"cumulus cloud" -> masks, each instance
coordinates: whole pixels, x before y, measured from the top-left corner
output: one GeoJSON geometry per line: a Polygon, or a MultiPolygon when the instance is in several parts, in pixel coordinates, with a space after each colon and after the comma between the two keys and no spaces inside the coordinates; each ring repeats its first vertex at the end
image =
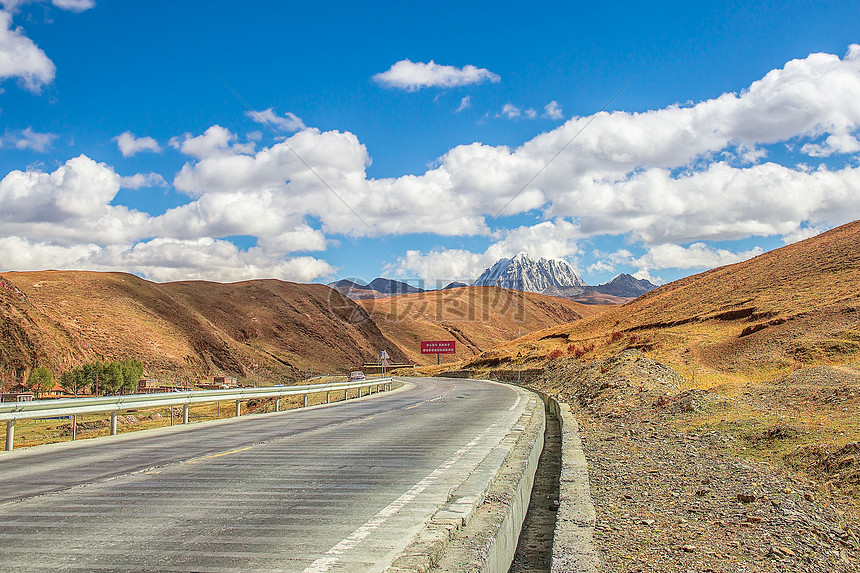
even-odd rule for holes
{"type": "Polygon", "coordinates": [[[278,116],[271,108],[261,111],[246,111],[245,115],[257,123],[267,124],[277,131],[279,129],[285,132],[290,133],[307,128],[301,119],[291,112],[287,112],[284,116],[278,116]]]}
{"type": "Polygon", "coordinates": [[[511,103],[506,103],[502,108],[502,110],[495,117],[504,117],[509,119],[513,119],[518,118],[522,115],[522,110],[518,107],[511,103]]]}
{"type": "Polygon", "coordinates": [[[55,65],[47,56],[34,42],[24,35],[23,30],[18,27],[13,27],[11,13],[0,10],[0,81],[10,78],[16,78],[25,89],[38,94],[43,86],[53,81],[55,73],[55,65]]]}
{"type": "Polygon", "coordinates": [[[241,250],[229,241],[207,238],[190,241],[158,238],[133,244],[118,244],[103,246],[95,244],[60,245],[13,236],[0,238],[0,269],[21,270],[41,270],[47,268],[62,270],[89,270],[104,271],[121,270],[138,274],[158,282],[181,280],[207,280],[231,282],[256,278],[273,278],[305,282],[332,275],[335,269],[326,261],[306,256],[281,259],[272,256],[259,249],[241,250]]]}
{"type": "Polygon", "coordinates": [[[651,271],[657,269],[706,269],[735,263],[747,260],[763,253],[762,249],[758,247],[745,251],[737,252],[725,249],[718,249],[700,242],[696,242],[686,247],[672,244],[656,245],[648,248],[646,254],[640,257],[630,259],[629,264],[640,268],[638,272],[651,271]]]}
{"type": "Polygon", "coordinates": [[[75,12],[82,12],[92,8],[95,6],[95,0],[52,0],[53,5],[63,9],[75,12]]]}
{"type": "MultiPolygon", "coordinates": [[[[82,157],[72,159],[52,173],[14,171],[0,182],[0,219],[6,236],[67,248],[95,243],[101,250],[116,244],[119,253],[153,237],[214,252],[239,275],[265,266],[298,272],[295,267],[277,266],[292,259],[291,252],[324,251],[331,235],[372,236],[424,233],[446,236],[485,235],[495,241],[483,252],[454,250],[411,251],[390,268],[426,278],[469,279],[499,258],[524,250],[535,256],[579,258],[577,242],[586,237],[620,235],[645,249],[645,256],[619,256],[609,261],[641,268],[640,277],[658,268],[703,268],[756,255],[755,249],[735,252],[715,248],[705,243],[761,236],[793,237],[860,218],[860,166],[849,156],[841,167],[783,165],[765,160],[766,145],[789,144],[807,154],[850,153],[860,121],[860,47],[852,46],[845,57],[816,53],[772,71],[742,91],[683,106],[677,105],[639,113],[614,112],[574,118],[516,148],[475,143],[450,148],[422,174],[385,178],[368,178],[369,152],[353,133],[306,128],[267,148],[238,142],[235,134],[215,124],[198,136],[188,133],[170,140],[189,159],[172,181],[176,189],[191,198],[189,203],[152,217],[111,203],[120,186],[138,184],[139,179],[122,180],[110,167],[82,157]],[[504,207],[504,216],[538,212],[545,222],[501,231],[493,218],[504,207]],[[232,234],[257,236],[257,246],[234,256],[219,241],[232,234]]],[[[304,268],[323,269],[316,262],[304,268]]]]}
{"type": "Polygon", "coordinates": [[[56,134],[35,132],[32,128],[29,127],[19,131],[7,132],[0,140],[0,146],[10,146],[20,150],[24,150],[28,149],[42,153],[46,152],[51,146],[54,139],[58,137],[56,134]]]}
{"type": "Polygon", "coordinates": [[[167,183],[160,174],[151,172],[149,173],[140,173],[130,176],[125,176],[121,177],[120,182],[121,188],[134,189],[134,190],[146,187],[153,187],[157,186],[162,187],[166,187],[167,183]]]}
{"type": "Polygon", "coordinates": [[[219,125],[213,125],[201,135],[193,136],[189,133],[171,138],[169,144],[184,154],[203,160],[212,157],[221,157],[239,154],[252,153],[254,149],[254,143],[236,144],[237,136],[219,125]]]}
{"type": "Polygon", "coordinates": [[[0,180],[0,225],[5,233],[0,238],[0,270],[21,270],[45,268],[107,270],[128,270],[155,280],[202,278],[213,280],[239,280],[264,277],[306,281],[333,274],[334,269],[324,260],[306,256],[291,256],[294,251],[324,250],[326,243],[324,236],[292,216],[266,209],[263,202],[246,202],[243,196],[214,195],[205,197],[155,216],[112,204],[120,187],[133,188],[166,184],[160,175],[152,173],[121,177],[110,167],[82,155],[69,160],[51,173],[39,170],[13,171],[0,180]],[[244,251],[222,237],[248,233],[259,233],[260,239],[256,247],[244,251]]]}
{"type": "Polygon", "coordinates": [[[473,65],[467,65],[460,68],[448,65],[440,65],[431,60],[429,63],[413,62],[407,59],[396,62],[389,70],[372,76],[375,81],[385,87],[415,91],[429,87],[450,88],[482,83],[488,81],[496,84],[501,81],[500,76],[486,69],[477,67],[473,65]]]}
{"type": "Polygon", "coordinates": [[[611,272],[615,272],[615,267],[611,264],[603,260],[599,260],[594,263],[588,266],[586,270],[590,273],[611,272]]]}
{"type": "MultiPolygon", "coordinates": [[[[183,144],[185,151],[201,160],[187,163],[174,180],[176,188],[194,197],[204,193],[237,192],[291,197],[286,212],[321,218],[325,232],[369,236],[422,232],[444,235],[490,234],[489,219],[502,211],[507,216],[538,209],[548,218],[576,219],[584,235],[619,234],[649,244],[737,239],[757,235],[784,235],[797,229],[802,222],[837,224],[860,217],[857,168],[811,169],[759,162],[763,157],[762,146],[774,143],[822,138],[831,133],[854,133],[860,124],[860,51],[852,47],[845,59],[822,53],[789,62],[738,94],[730,93],[686,107],[676,105],[640,113],[613,112],[574,118],[516,148],[475,143],[451,148],[423,174],[381,179],[368,178],[369,153],[354,134],[306,129],[292,136],[287,143],[346,201],[357,218],[281,143],[250,154],[228,148],[235,136],[217,125],[183,144]],[[215,141],[195,153],[190,143],[215,141]],[[436,217],[439,206],[444,206],[449,217],[436,217]],[[540,176],[524,188],[539,171],[540,176]]],[[[510,116],[523,112],[511,104],[505,111],[510,116]]]]}
{"type": "Polygon", "coordinates": [[[563,115],[562,109],[557,101],[553,100],[543,108],[545,109],[544,116],[551,119],[562,119],[563,115]]]}
{"type": "Polygon", "coordinates": [[[161,152],[161,148],[155,139],[151,137],[144,137],[138,138],[132,133],[127,131],[112,139],[117,142],[120,151],[124,157],[128,157],[142,151],[161,152]]]}

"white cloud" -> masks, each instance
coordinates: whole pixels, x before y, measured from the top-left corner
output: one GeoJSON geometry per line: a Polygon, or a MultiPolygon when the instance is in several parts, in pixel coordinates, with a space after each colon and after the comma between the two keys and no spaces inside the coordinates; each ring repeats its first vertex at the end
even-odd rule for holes
{"type": "Polygon", "coordinates": [[[605,261],[599,260],[592,264],[587,267],[587,271],[590,273],[611,272],[615,272],[615,267],[611,264],[605,261]]]}
{"type": "Polygon", "coordinates": [[[182,136],[172,137],[169,143],[172,147],[180,150],[183,154],[195,157],[202,160],[212,157],[219,157],[230,156],[238,154],[253,153],[255,145],[251,142],[243,144],[233,143],[237,138],[235,134],[218,125],[213,125],[205,131],[203,135],[196,136],[186,133],[182,136]]]}
{"type": "Polygon", "coordinates": [[[130,176],[122,176],[120,182],[120,187],[128,189],[138,189],[146,187],[152,187],[157,186],[162,187],[166,187],[167,183],[160,174],[149,172],[151,173],[140,173],[130,176]]]}
{"type": "Polygon", "coordinates": [[[553,119],[562,119],[563,115],[562,109],[557,101],[553,100],[548,104],[544,108],[545,111],[544,116],[553,119]]]}
{"type": "Polygon", "coordinates": [[[305,256],[282,259],[268,255],[260,249],[239,250],[234,244],[224,240],[204,239],[185,241],[160,238],[134,244],[118,244],[103,246],[95,244],[60,245],[14,237],[0,237],[0,270],[42,270],[46,268],[62,270],[92,270],[103,271],[120,270],[139,274],[151,280],[162,282],[180,280],[207,280],[230,282],[260,278],[273,278],[303,282],[332,276],[335,270],[327,261],[305,256]]]}
{"type": "Polygon", "coordinates": [[[284,116],[278,116],[271,108],[261,111],[246,111],[245,115],[257,123],[262,123],[289,133],[307,128],[300,118],[291,112],[287,112],[284,116]]]}
{"type": "Polygon", "coordinates": [[[449,88],[481,83],[488,81],[495,83],[501,81],[500,77],[486,69],[471,65],[467,65],[460,68],[454,66],[437,64],[431,60],[429,63],[415,62],[406,59],[397,62],[387,71],[374,75],[373,79],[385,87],[403,89],[410,91],[414,91],[429,87],[449,88]]]}
{"type": "Polygon", "coordinates": [[[95,5],[95,0],[52,0],[53,5],[63,9],[75,12],[81,12],[93,8],[95,5]]]}
{"type": "Polygon", "coordinates": [[[39,93],[43,85],[49,84],[54,78],[55,72],[55,65],[35,43],[25,36],[21,28],[13,28],[11,12],[0,11],[0,81],[10,78],[17,78],[22,86],[31,92],[39,93]]]}
{"type": "Polygon", "coordinates": [[[166,184],[160,175],[152,173],[121,177],[110,167],[82,155],[69,160],[51,173],[38,170],[12,171],[0,181],[0,269],[19,270],[46,268],[135,271],[154,280],[201,278],[213,280],[238,280],[265,277],[307,281],[331,275],[334,270],[325,260],[304,256],[290,256],[290,252],[326,249],[326,240],[322,233],[302,223],[300,217],[273,209],[264,197],[253,198],[239,194],[213,194],[155,216],[111,204],[119,189],[166,184]],[[243,251],[222,237],[236,234],[256,234],[259,238],[256,247],[243,251]]]}
{"type": "Polygon", "coordinates": [[[10,145],[15,148],[21,150],[30,149],[42,153],[46,152],[51,146],[53,140],[58,137],[56,134],[35,132],[32,128],[28,127],[23,130],[11,132],[7,132],[5,136],[0,139],[0,146],[10,145]]]}
{"type": "Polygon", "coordinates": [[[763,251],[759,246],[746,251],[737,252],[724,249],[717,249],[699,241],[686,247],[680,245],[670,244],[656,245],[648,248],[645,254],[639,258],[630,257],[625,262],[633,266],[639,267],[638,273],[643,273],[658,269],[705,269],[732,264],[750,259],[763,253],[763,251]]]}
{"type": "Polygon", "coordinates": [[[454,113],[459,113],[470,107],[471,107],[471,96],[467,95],[462,98],[460,103],[454,113]]]}
{"type": "MultiPolygon", "coordinates": [[[[51,4],[59,8],[75,12],[81,12],[89,9],[95,7],[95,0],[51,0],[51,4]]],[[[39,3],[45,0],[0,0],[3,7],[11,12],[15,11],[19,6],[30,3],[39,3]]]]}
{"type": "MultiPolygon", "coordinates": [[[[35,170],[10,172],[0,183],[0,220],[3,236],[23,238],[36,245],[61,246],[77,257],[76,246],[94,244],[103,250],[116,244],[119,253],[153,237],[183,245],[221,254],[211,260],[226,261],[225,277],[285,264],[294,252],[325,250],[330,235],[369,236],[428,233],[445,236],[486,235],[497,241],[482,253],[460,250],[412,251],[391,267],[427,278],[472,279],[494,260],[524,250],[535,256],[578,257],[577,240],[590,236],[619,235],[648,249],[643,257],[609,258],[614,265],[635,263],[645,274],[659,268],[704,268],[756,254],[720,250],[703,243],[767,235],[791,240],[811,229],[828,228],[860,217],[860,169],[854,155],[840,168],[789,166],[763,161],[765,146],[776,143],[847,150],[860,124],[860,47],[852,46],[845,58],[816,53],[771,72],[745,90],[683,107],[676,105],[640,113],[613,112],[574,118],[516,148],[471,143],[448,150],[424,174],[375,179],[367,176],[370,153],[353,133],[307,128],[274,145],[257,150],[253,142],[242,143],[227,129],[214,124],[201,135],[184,134],[170,143],[190,157],[172,183],[192,201],[154,217],[111,203],[121,185],[137,185],[139,178],[121,179],[112,168],[83,156],[71,159],[51,173],[35,170]],[[537,225],[494,232],[492,219],[515,196],[503,215],[539,211],[546,221],[537,225]],[[219,241],[228,235],[251,235],[259,238],[257,248],[228,256],[219,241]],[[358,218],[318,179],[318,174],[358,214],[358,218]],[[571,142],[526,189],[522,189],[567,143],[571,142]],[[290,151],[291,147],[314,169],[316,176],[290,151]],[[310,228],[309,220],[320,220],[321,229],[310,228]]],[[[301,268],[322,268],[317,262],[301,268]]]]}
{"type": "MultiPolygon", "coordinates": [[[[354,134],[307,129],[289,138],[289,145],[360,215],[356,217],[281,143],[246,156],[233,149],[228,153],[196,153],[202,160],[185,164],[173,184],[192,196],[224,190],[291,196],[285,212],[321,218],[325,232],[370,236],[422,232],[449,235],[490,234],[488,219],[502,211],[505,216],[541,209],[546,218],[576,218],[584,235],[619,234],[650,244],[737,239],[757,235],[782,235],[796,230],[801,223],[834,225],[860,217],[857,167],[832,171],[759,163],[766,144],[816,138],[831,133],[854,133],[860,123],[860,50],[851,49],[845,58],[816,53],[771,72],[739,94],[727,94],[686,107],[674,105],[643,113],[603,112],[592,117],[575,117],[553,130],[539,135],[516,149],[475,143],[457,146],[441,156],[425,174],[381,179],[367,178],[370,155],[354,134]],[[450,217],[436,217],[439,206],[444,206],[450,217]],[[545,166],[539,177],[523,188],[545,166]]],[[[227,149],[232,134],[215,125],[198,139],[208,139],[214,129],[220,137],[217,149],[227,149]]],[[[514,118],[521,110],[510,104],[503,110],[514,118]]]]}
{"type": "Polygon", "coordinates": [[[537,112],[533,108],[529,108],[524,111],[527,118],[532,119],[536,118],[537,116],[537,112]]]}
{"type": "Polygon", "coordinates": [[[816,226],[802,226],[797,229],[782,236],[781,239],[784,244],[790,244],[814,237],[830,229],[830,227],[823,225],[818,225],[816,226]]]}
{"type": "Polygon", "coordinates": [[[836,153],[843,154],[857,153],[860,149],[860,141],[855,137],[848,133],[841,133],[828,136],[822,144],[818,144],[808,143],[802,146],[800,151],[814,157],[828,157],[836,153]]]}
{"type": "Polygon", "coordinates": [[[504,117],[509,119],[513,119],[521,117],[522,110],[518,107],[511,103],[506,103],[502,108],[502,110],[495,117],[504,117]]]}
{"type": "Polygon", "coordinates": [[[151,137],[144,137],[138,138],[132,133],[127,131],[112,139],[116,141],[120,151],[124,157],[128,157],[142,151],[161,152],[161,148],[155,139],[151,137]]]}

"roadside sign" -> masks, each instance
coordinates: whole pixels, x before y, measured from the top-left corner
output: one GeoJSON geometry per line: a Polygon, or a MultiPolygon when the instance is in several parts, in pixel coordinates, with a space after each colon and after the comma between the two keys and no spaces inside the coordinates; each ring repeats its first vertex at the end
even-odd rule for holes
{"type": "Polygon", "coordinates": [[[456,341],[422,341],[420,344],[422,354],[454,354],[456,351],[456,341]]]}

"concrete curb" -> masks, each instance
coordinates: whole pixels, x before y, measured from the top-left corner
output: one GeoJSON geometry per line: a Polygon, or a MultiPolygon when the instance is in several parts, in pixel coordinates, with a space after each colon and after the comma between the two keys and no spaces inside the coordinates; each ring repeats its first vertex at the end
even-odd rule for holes
{"type": "Polygon", "coordinates": [[[435,567],[434,571],[506,573],[516,550],[519,535],[528,506],[538,461],[542,450],[545,425],[544,409],[537,398],[532,395],[525,410],[509,434],[481,463],[458,488],[451,492],[448,503],[438,510],[423,529],[392,563],[385,573],[424,573],[435,567]],[[460,542],[454,539],[464,533],[468,533],[468,539],[460,542]]]}
{"type": "Polygon", "coordinates": [[[590,492],[587,461],[583,451],[577,422],[571,412],[568,404],[559,402],[551,395],[536,391],[545,402],[547,411],[559,418],[561,429],[562,453],[559,499],[560,504],[556,519],[552,555],[552,573],[597,573],[600,561],[593,545],[593,534],[596,515],[590,492]]]}

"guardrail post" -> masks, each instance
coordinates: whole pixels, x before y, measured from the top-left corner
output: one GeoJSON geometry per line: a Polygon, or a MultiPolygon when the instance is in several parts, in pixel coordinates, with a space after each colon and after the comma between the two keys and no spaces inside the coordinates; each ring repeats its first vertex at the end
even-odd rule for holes
{"type": "Polygon", "coordinates": [[[325,402],[327,405],[330,401],[330,399],[331,391],[327,391],[326,393],[326,397],[325,402]]]}
{"type": "Polygon", "coordinates": [[[307,407],[308,405],[308,398],[309,394],[305,393],[307,394],[304,394],[303,407],[307,407]]]}
{"type": "Polygon", "coordinates": [[[190,405],[187,404],[183,405],[183,424],[188,424],[189,422],[189,406],[190,405]]]}
{"type": "Polygon", "coordinates": [[[239,417],[241,414],[241,402],[240,400],[236,400],[236,417],[239,417]]]}
{"type": "Polygon", "coordinates": [[[277,398],[276,399],[275,412],[280,412],[280,397],[279,397],[277,398]]]}
{"type": "Polygon", "coordinates": [[[117,411],[112,411],[111,413],[110,428],[110,435],[116,435],[117,433],[117,417],[118,415],[117,411]]]}
{"type": "Polygon", "coordinates": [[[6,430],[6,440],[5,451],[13,451],[15,420],[8,420],[6,430]]]}
{"type": "Polygon", "coordinates": [[[77,416],[76,414],[72,416],[72,441],[76,440],[77,428],[77,416]]]}

